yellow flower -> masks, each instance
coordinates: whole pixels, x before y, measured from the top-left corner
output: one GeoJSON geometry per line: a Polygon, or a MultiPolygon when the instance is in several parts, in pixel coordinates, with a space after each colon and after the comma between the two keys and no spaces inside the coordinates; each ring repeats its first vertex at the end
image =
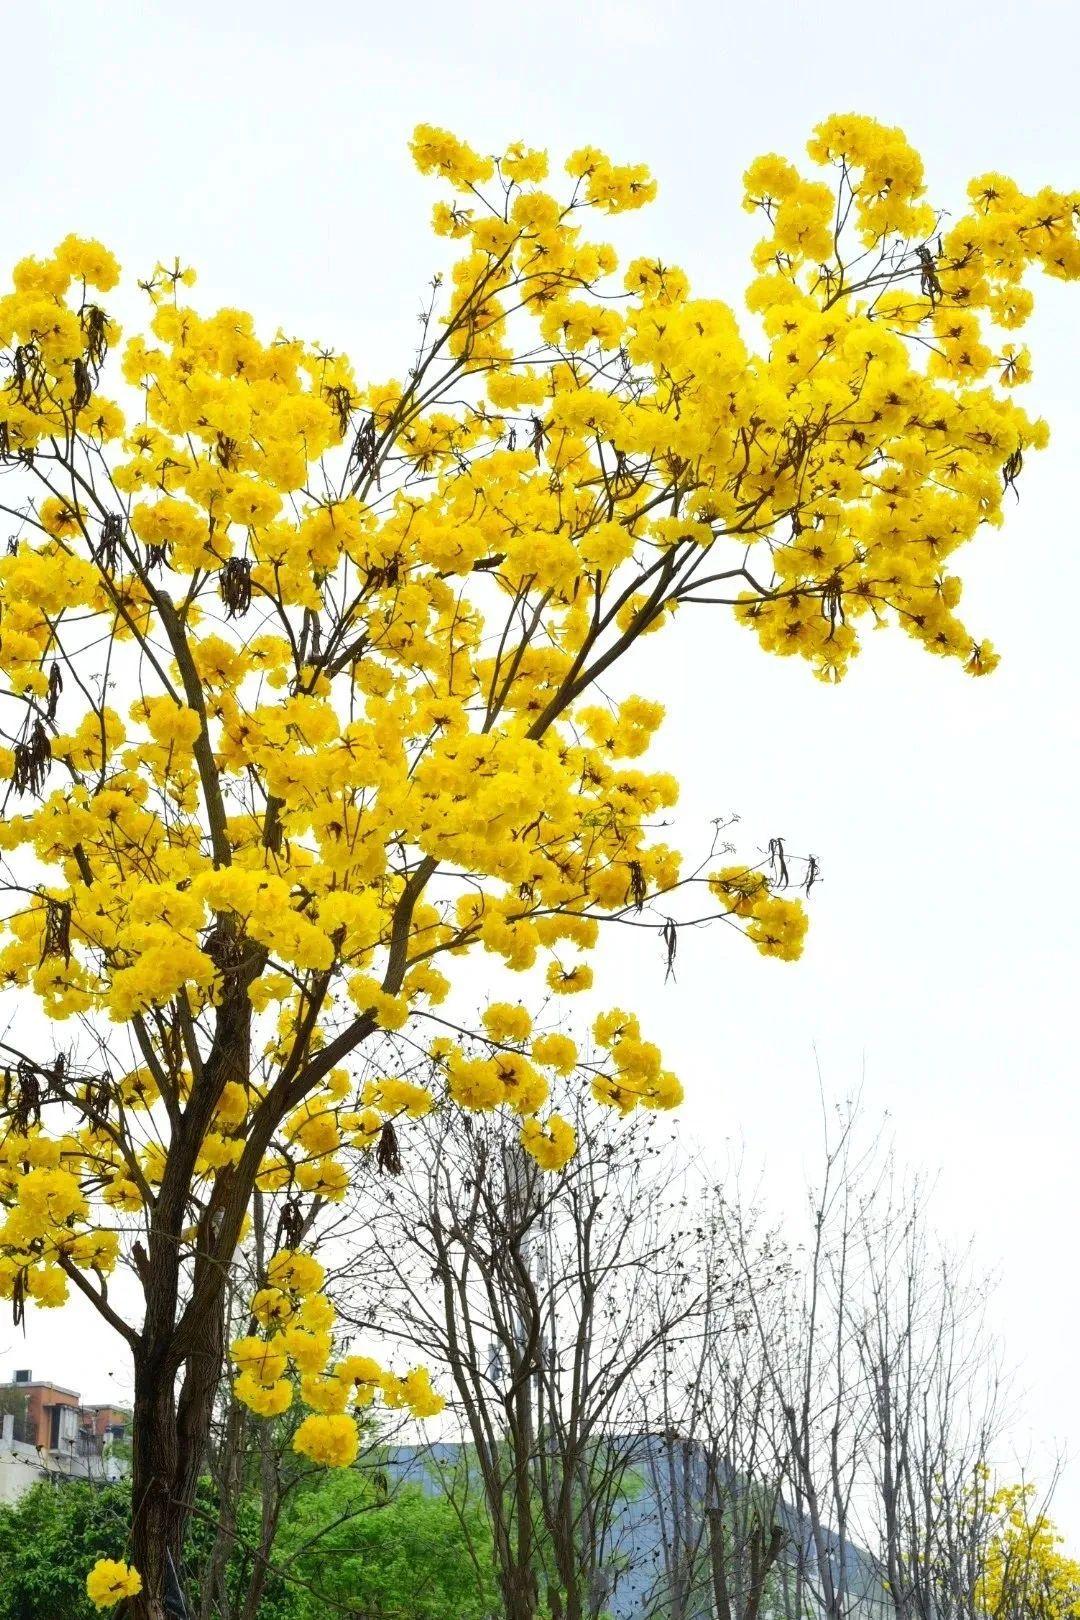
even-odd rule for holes
{"type": "Polygon", "coordinates": [[[270,1286],[290,1290],[296,1294],[304,1296],[316,1293],[325,1281],[325,1270],[319,1261],[312,1255],[292,1249],[283,1249],[273,1256],[267,1268],[267,1276],[270,1286]]]}
{"type": "Polygon", "coordinates": [[[41,502],[38,512],[38,520],[43,528],[50,534],[59,537],[73,537],[79,535],[86,518],[85,510],[76,503],[67,501],[57,497],[49,497],[41,502]]]}
{"type": "Polygon", "coordinates": [[[281,1378],[286,1368],[286,1357],[279,1340],[266,1340],[255,1337],[242,1337],[231,1344],[231,1354],[233,1362],[241,1372],[249,1374],[263,1385],[271,1385],[281,1378]]]}
{"type": "Polygon", "coordinates": [[[349,1395],[349,1386],[337,1376],[322,1377],[316,1374],[305,1374],[301,1380],[301,1393],[305,1404],[320,1412],[332,1414],[344,1412],[349,1395]]]}
{"type": "Polygon", "coordinates": [[[276,1383],[265,1384],[248,1372],[242,1372],[233,1384],[233,1391],[239,1401],[260,1417],[271,1417],[280,1415],[292,1405],[294,1392],[292,1383],[287,1379],[279,1379],[276,1383]]]}
{"type": "Polygon", "coordinates": [[[395,1115],[404,1114],[411,1118],[421,1118],[434,1106],[431,1094],[425,1087],[394,1077],[388,1077],[380,1080],[367,1082],[363,1088],[362,1100],[365,1105],[380,1110],[383,1115],[395,1115]]]}
{"type": "Polygon", "coordinates": [[[542,1066],[554,1068],[559,1075],[566,1076],[573,1072],[578,1060],[578,1054],[575,1042],[568,1036],[556,1033],[538,1036],[532,1043],[531,1054],[533,1061],[542,1066]]]}
{"type": "Polygon", "coordinates": [[[27,1275],[29,1293],[37,1304],[46,1308],[58,1308],[66,1303],[68,1296],[68,1286],[67,1279],[62,1269],[58,1266],[47,1265],[30,1269],[27,1275]]]}
{"type": "Polygon", "coordinates": [[[91,239],[84,239],[68,234],[55,250],[56,262],[73,276],[84,280],[102,292],[108,292],[118,283],[120,272],[120,266],[114,255],[98,241],[91,239]]]}
{"type": "Polygon", "coordinates": [[[125,1598],[137,1595],[142,1589],[142,1581],[137,1569],[123,1562],[99,1558],[85,1580],[87,1595],[98,1610],[112,1607],[125,1598]]]}
{"type": "Polygon", "coordinates": [[[491,1038],[497,1042],[515,1044],[527,1040],[531,1030],[531,1017],[523,1006],[502,1002],[489,1004],[482,1016],[484,1025],[491,1038]]]}
{"type": "Polygon", "coordinates": [[[311,1331],[291,1324],[280,1335],[281,1345],[301,1373],[320,1373],[325,1368],[330,1356],[332,1345],[330,1332],[323,1330],[311,1331]]]}
{"type": "Polygon", "coordinates": [[[534,1118],[525,1120],[520,1136],[522,1146],[544,1171],[556,1171],[564,1167],[574,1155],[576,1148],[576,1134],[572,1125],[557,1114],[553,1114],[545,1123],[534,1118]]]}
{"type": "Polygon", "coordinates": [[[383,1374],[382,1385],[386,1404],[392,1408],[406,1407],[415,1417],[424,1418],[437,1415],[445,1407],[445,1400],[431,1387],[429,1374],[426,1368],[415,1368],[401,1377],[391,1374],[383,1374]]]}
{"type": "Polygon", "coordinates": [[[293,1440],[293,1450],[322,1466],[336,1468],[347,1468],[355,1459],[360,1445],[355,1421],[346,1415],[310,1415],[299,1425],[293,1440]]]}
{"type": "Polygon", "coordinates": [[[489,180],[494,171],[494,161],[489,158],[482,158],[464,143],[448,132],[430,125],[420,124],[415,128],[410,145],[414,160],[421,173],[436,172],[455,183],[464,186],[489,180]]]}
{"type": "Polygon", "coordinates": [[[589,989],[593,981],[593,970],[586,964],[577,964],[565,970],[557,961],[550,963],[546,977],[549,986],[556,994],[575,994],[589,989]]]}

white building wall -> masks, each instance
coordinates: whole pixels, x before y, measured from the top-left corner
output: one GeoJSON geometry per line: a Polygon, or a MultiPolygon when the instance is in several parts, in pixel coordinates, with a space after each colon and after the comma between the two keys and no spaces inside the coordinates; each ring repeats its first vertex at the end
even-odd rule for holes
{"type": "Polygon", "coordinates": [[[0,1425],[0,1504],[14,1504],[37,1483],[48,1478],[74,1478],[114,1482],[124,1477],[125,1469],[120,1459],[112,1455],[90,1458],[55,1452],[43,1452],[34,1446],[14,1440],[14,1416],[5,1414],[0,1425]]]}
{"type": "Polygon", "coordinates": [[[14,1440],[14,1418],[12,1414],[5,1414],[0,1429],[0,1503],[10,1504],[15,1502],[40,1480],[46,1477],[46,1470],[42,1467],[37,1448],[14,1440]]]}

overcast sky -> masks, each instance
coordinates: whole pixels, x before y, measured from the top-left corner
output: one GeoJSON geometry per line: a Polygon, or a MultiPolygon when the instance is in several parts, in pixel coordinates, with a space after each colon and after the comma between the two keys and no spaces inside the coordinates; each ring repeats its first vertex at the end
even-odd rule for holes
{"type": "MultiPolygon", "coordinates": [[[[873,637],[841,689],[824,689],[802,665],[768,658],[726,617],[687,618],[631,683],[670,704],[653,758],[683,780],[680,835],[690,851],[707,837],[711,817],[737,811],[747,849],[778,833],[822,862],[807,953],[800,965],[768,963],[723,929],[684,939],[676,983],[666,985],[653,941],[632,940],[597,974],[602,1001],[631,995],[687,1085],[686,1126],[719,1162],[740,1142],[779,1205],[790,1200],[817,1143],[816,1051],[827,1087],[837,1096],[863,1083],[868,1112],[889,1114],[904,1156],[939,1173],[938,1221],[1001,1275],[995,1315],[1027,1392],[1015,1445],[1076,1454],[1057,1498],[1060,1521],[1080,1545],[1080,1394],[1075,1256],[1079,1137],[1075,1019],[1080,871],[1076,847],[1078,548],[1080,286],[1035,285],[1040,308],[1028,332],[1037,376],[1023,403],[1051,421],[1051,449],[1028,462],[1004,532],[988,532],[960,560],[967,622],[1005,655],[994,678],[976,683],[896,634],[873,637]]],[[[798,157],[812,124],[832,111],[858,110],[903,127],[925,158],[933,201],[958,209],[969,175],[1000,168],[1027,186],[1080,187],[1080,131],[1071,4],[964,0],[871,7],[854,0],[748,5],[719,0],[546,0],[497,5],[266,0],[33,1],[5,8],[4,258],[48,250],[69,230],[104,238],[133,276],[177,253],[200,269],[199,302],[250,306],[262,322],[345,348],[362,377],[404,373],[416,341],[415,311],[442,247],[427,232],[433,189],[412,171],[405,142],[417,120],[447,125],[486,151],[519,137],[558,156],[586,141],[655,168],[659,202],[620,224],[619,242],[684,266],[698,292],[740,303],[753,224],[739,209],[741,172],[761,150],[798,157]]],[[[32,1319],[25,1342],[0,1332],[0,1378],[20,1364],[103,1400],[127,1389],[125,1362],[99,1326],[75,1312],[32,1319]]]]}

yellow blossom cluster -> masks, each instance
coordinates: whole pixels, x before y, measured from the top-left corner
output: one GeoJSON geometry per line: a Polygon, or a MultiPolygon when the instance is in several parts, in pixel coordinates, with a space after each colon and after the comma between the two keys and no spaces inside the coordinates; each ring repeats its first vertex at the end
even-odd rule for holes
{"type": "Polygon", "coordinates": [[[801,953],[807,926],[806,912],[801,902],[777,893],[768,875],[760,870],[743,867],[725,867],[709,877],[709,890],[725,905],[728,915],[746,921],[746,932],[763,954],[786,960],[796,960],[801,953]]]}
{"type": "Polygon", "coordinates": [[[119,1232],[104,1225],[85,1227],[90,1207],[78,1175],[66,1166],[84,1167],[83,1145],[76,1136],[52,1137],[33,1125],[26,1133],[9,1129],[0,1140],[0,1206],[5,1212],[0,1228],[0,1298],[47,1307],[60,1307],[68,1299],[68,1273],[73,1267],[105,1278],[115,1267],[119,1248],[119,1232]]]}
{"type": "Polygon", "coordinates": [[[444,1403],[431,1386],[427,1370],[418,1367],[401,1376],[385,1370],[369,1356],[349,1355],[335,1359],[333,1339],[334,1307],[323,1292],[324,1268],[312,1254],[283,1248],[269,1262],[265,1283],[252,1298],[251,1314],[264,1333],[241,1336],[229,1349],[236,1376],[232,1387],[237,1398],[256,1415],[266,1418],[280,1415],[291,1407],[297,1394],[312,1413],[301,1422],[294,1437],[294,1449],[329,1466],[349,1466],[359,1445],[355,1421],[347,1412],[369,1405],[378,1391],[388,1407],[402,1407],[418,1418],[437,1415],[444,1403]]]}
{"type": "MultiPolygon", "coordinates": [[[[687,612],[717,612],[829,681],[843,676],[866,628],[892,625],[982,675],[997,655],[962,626],[954,556],[1003,510],[1048,430],[1015,402],[1031,364],[1015,339],[1033,305],[1028,272],[1080,276],[1079,196],[979,176],[962,207],[942,212],[904,135],[866,118],[843,115],[817,127],[804,168],[770,155],[747,170],[746,203],[763,222],[743,318],[650,251],[619,264],[605,227],[655,194],[649,171],[585,146],[549,177],[548,155],[517,142],[490,156],[431,126],[415,131],[413,158],[445,186],[433,222],[446,254],[415,355],[397,378],[363,379],[330,347],[261,332],[243,309],[199,310],[179,260],[145,277],[149,319],[124,339],[105,305],[120,272],[107,248],[69,235],[48,257],[21,260],[0,300],[0,499],[12,537],[0,561],[0,771],[5,775],[0,986],[66,1026],[71,1050],[11,1052],[0,1154],[0,1295],[58,1305],[72,1283],[106,1306],[103,1281],[137,1227],[155,1269],[178,1235],[195,1313],[233,1261],[254,1190],[294,1211],[342,1200],[366,1151],[394,1170],[397,1126],[439,1103],[514,1110],[526,1151],[552,1172],[574,1151],[573,1128],[547,1109],[551,1075],[581,1074],[616,1109],[673,1107],[681,1089],[631,1011],[599,1015],[589,1052],[572,1034],[533,1031],[530,995],[588,999],[601,926],[634,919],[673,944],[684,896],[702,894],[767,957],[797,958],[807,922],[796,884],[744,866],[686,871],[661,830],[679,796],[676,778],[647,759],[664,707],[623,675],[643,635],[676,636],[687,612]],[[525,977],[521,1003],[495,1000],[472,1028],[451,1012],[457,961],[470,951],[525,977]]],[[[237,1383],[268,1414],[331,1365],[332,1315],[296,1275],[266,1279],[237,1383]]]]}
{"type": "Polygon", "coordinates": [[[1024,1615],[1030,1620],[1075,1620],[1080,1613],[1080,1562],[1063,1551],[1064,1539],[1040,1503],[1034,1483],[1001,1485],[991,1490],[985,1468],[980,1469],[968,1501],[973,1520],[979,1524],[984,1551],[975,1594],[977,1610],[987,1620],[1005,1620],[1005,1616],[1024,1615]]]}
{"type": "Polygon", "coordinates": [[[669,1109],[677,1106],[682,1100],[682,1087],[676,1076],[662,1067],[662,1055],[657,1045],[642,1039],[639,1021],[636,1015],[617,1008],[598,1015],[593,1026],[593,1036],[598,1046],[608,1054],[612,1066],[610,1072],[600,1072],[593,1081],[592,1090],[597,1100],[615,1107],[624,1115],[640,1105],[650,1109],[669,1109]]]}
{"type": "Polygon", "coordinates": [[[121,1561],[105,1559],[98,1559],[86,1578],[86,1594],[97,1609],[104,1609],[113,1607],[124,1599],[138,1594],[142,1589],[142,1581],[137,1569],[121,1561]]]}

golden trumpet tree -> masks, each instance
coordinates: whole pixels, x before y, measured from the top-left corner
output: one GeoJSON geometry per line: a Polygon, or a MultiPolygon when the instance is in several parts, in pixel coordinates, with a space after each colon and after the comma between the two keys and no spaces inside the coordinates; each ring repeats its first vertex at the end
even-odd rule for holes
{"type": "Polygon", "coordinates": [[[989,1620],[1075,1620],[1080,1613],[1080,1563],[1063,1551],[1063,1537],[1038,1501],[1036,1489],[1031,1483],[1003,1485],[979,1503],[987,1482],[979,1480],[973,1495],[983,1527],[984,1550],[975,1593],[975,1611],[989,1620]]]}
{"type": "Polygon", "coordinates": [[[654,196],[648,170],[580,149],[550,185],[546,154],[517,145],[485,158],[440,129],[416,130],[413,158],[446,188],[433,216],[450,264],[434,281],[418,350],[398,380],[361,382],[344,356],[282,335],[263,339],[242,310],[197,311],[179,261],[143,281],[150,318],[124,345],[105,304],[120,270],[104,246],[69,236],[49,258],[22,260],[0,305],[2,500],[13,534],[0,566],[0,665],[5,708],[1,986],[16,1015],[3,1047],[0,1290],[17,1313],[82,1293],[126,1341],[135,1363],[134,1576],[97,1580],[152,1616],[177,1556],[223,1359],[222,1302],[253,1196],[280,1206],[276,1251],[264,1257],[249,1333],[230,1348],[239,1392],[258,1413],[307,1402],[297,1444],[318,1461],[347,1464],[355,1449],[352,1408],[377,1392],[422,1414],[438,1405],[421,1371],[399,1377],[335,1346],[332,1308],[308,1242],[318,1210],[343,1195],[368,1149],[394,1167],[394,1120],[434,1104],[517,1110],[525,1148],[553,1170],[574,1150],[570,1126],[545,1112],[548,1074],[578,1069],[612,1106],[671,1107],[681,1093],[631,1009],[599,1014],[587,1043],[534,1024],[526,1004],[494,1003],[477,1024],[437,1014],[463,955],[485,952],[557,997],[585,990],[602,922],[637,917],[674,948],[680,894],[781,959],[799,955],[806,919],[781,846],[764,866],[700,864],[685,874],[657,828],[678,791],[673,777],[640,764],[663,710],[617,670],[646,633],[678,635],[680,618],[702,604],[830,681],[842,676],[866,628],[890,623],[980,675],[996,658],[958,619],[954,553],[1003,514],[1004,496],[1047,431],[1013,401],[1030,368],[1014,337],[1032,306],[1026,272],[1078,276],[1077,197],[983,175],[950,225],[927,199],[921,162],[900,132],[854,116],[831,118],[813,133],[810,176],[772,155],[748,169],[745,200],[763,222],[743,321],[657,256],[636,257],[620,276],[602,225],[654,196]],[[119,1260],[131,1268],[142,1303],[133,1315],[107,1280],[119,1260]],[[30,1007],[63,1026],[62,1046],[24,1015],[30,1007]]]}

